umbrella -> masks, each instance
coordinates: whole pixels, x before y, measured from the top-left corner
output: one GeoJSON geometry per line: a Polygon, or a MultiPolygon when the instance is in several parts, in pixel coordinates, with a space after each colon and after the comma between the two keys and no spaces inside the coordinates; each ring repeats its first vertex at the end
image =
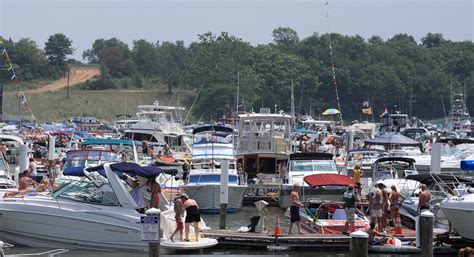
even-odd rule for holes
{"type": "Polygon", "coordinates": [[[326,110],[321,114],[324,115],[331,115],[340,114],[340,111],[336,109],[332,108],[326,110]]]}

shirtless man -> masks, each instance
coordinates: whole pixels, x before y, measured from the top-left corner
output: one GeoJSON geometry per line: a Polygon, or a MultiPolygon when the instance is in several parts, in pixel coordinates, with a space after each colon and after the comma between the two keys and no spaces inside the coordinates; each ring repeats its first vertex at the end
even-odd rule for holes
{"type": "Polygon", "coordinates": [[[367,231],[368,236],[369,234],[368,241],[369,245],[385,245],[389,239],[390,238],[387,234],[381,233],[375,230],[375,225],[377,225],[373,222],[370,223],[370,227],[367,231]],[[374,238],[377,236],[380,236],[384,238],[378,239],[374,238]]]}
{"type": "Polygon", "coordinates": [[[301,219],[299,212],[299,208],[303,207],[303,204],[299,201],[299,197],[301,190],[301,186],[298,182],[293,185],[293,189],[290,195],[291,199],[290,216],[290,222],[288,235],[292,235],[292,228],[294,223],[296,223],[298,231],[299,234],[303,234],[300,223],[301,219]]]}
{"type": "Polygon", "coordinates": [[[419,196],[418,209],[418,213],[420,213],[424,210],[430,210],[429,203],[431,196],[429,191],[426,185],[424,184],[420,184],[421,192],[419,196]]]}
{"type": "Polygon", "coordinates": [[[29,172],[30,171],[26,170],[22,173],[22,175],[20,179],[19,184],[18,191],[22,191],[27,189],[30,186],[35,186],[36,182],[28,176],[29,172]]]}
{"type": "Polygon", "coordinates": [[[185,225],[185,236],[184,241],[189,241],[189,239],[190,225],[193,224],[194,228],[196,242],[197,241],[199,240],[199,223],[201,219],[200,214],[199,207],[197,203],[194,199],[190,199],[187,194],[183,193],[180,197],[184,208],[186,212],[185,225]]]}
{"type": "Polygon", "coordinates": [[[5,143],[3,141],[0,145],[0,151],[5,159],[6,159],[6,155],[8,150],[9,150],[5,143]]]}
{"type": "Polygon", "coordinates": [[[184,211],[184,207],[182,201],[180,197],[179,197],[175,199],[174,209],[175,215],[175,219],[177,227],[171,235],[170,238],[171,241],[174,242],[174,237],[179,231],[179,235],[180,241],[183,241],[183,223],[182,219],[184,211]]]}

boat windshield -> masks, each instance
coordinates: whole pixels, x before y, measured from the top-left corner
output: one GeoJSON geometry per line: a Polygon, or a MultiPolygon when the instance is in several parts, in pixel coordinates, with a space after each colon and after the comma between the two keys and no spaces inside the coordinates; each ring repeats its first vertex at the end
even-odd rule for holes
{"type": "Polygon", "coordinates": [[[336,165],[335,165],[334,161],[328,160],[303,160],[301,161],[291,161],[290,164],[290,171],[301,172],[328,172],[337,171],[336,165]]]}
{"type": "Polygon", "coordinates": [[[90,181],[81,181],[75,180],[66,184],[57,190],[53,193],[53,197],[66,199],[81,202],[92,204],[112,206],[117,206],[118,201],[116,196],[109,184],[97,181],[93,183],[90,181]]]}
{"type": "Polygon", "coordinates": [[[96,166],[105,163],[113,162],[117,162],[121,161],[122,156],[121,154],[109,151],[97,150],[88,150],[84,151],[72,151],[68,152],[66,159],[65,168],[71,167],[92,166],[96,166]]]}

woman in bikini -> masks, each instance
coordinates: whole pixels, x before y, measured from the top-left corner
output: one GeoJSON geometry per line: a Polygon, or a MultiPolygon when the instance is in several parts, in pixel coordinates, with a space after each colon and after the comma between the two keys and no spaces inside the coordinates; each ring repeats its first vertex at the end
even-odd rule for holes
{"type": "Polygon", "coordinates": [[[186,211],[185,226],[185,236],[184,241],[189,241],[189,231],[191,223],[193,223],[196,241],[198,241],[199,237],[199,227],[198,225],[201,219],[200,214],[199,208],[197,203],[194,199],[190,199],[187,195],[188,194],[183,193],[180,197],[182,200],[183,206],[186,211]]]}
{"type": "Polygon", "coordinates": [[[392,184],[391,188],[391,192],[389,196],[390,204],[390,210],[392,221],[395,228],[397,221],[401,220],[400,219],[399,214],[399,209],[401,205],[401,204],[404,200],[404,198],[397,190],[396,186],[392,184]]]}

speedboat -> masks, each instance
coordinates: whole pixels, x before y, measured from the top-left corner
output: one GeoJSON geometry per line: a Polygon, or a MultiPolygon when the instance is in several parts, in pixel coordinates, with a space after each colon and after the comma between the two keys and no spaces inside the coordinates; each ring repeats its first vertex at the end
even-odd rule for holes
{"type": "MultiPolygon", "coordinates": [[[[346,214],[342,202],[327,202],[323,203],[319,202],[314,203],[311,201],[305,203],[305,208],[300,208],[301,226],[302,229],[309,233],[332,234],[340,234],[347,231],[344,231],[346,219],[346,214]]],[[[356,230],[361,229],[366,231],[369,227],[370,222],[360,210],[357,207],[354,216],[354,226],[356,230]]],[[[290,217],[290,208],[289,207],[285,213],[286,217],[290,217]]]]}
{"type": "Polygon", "coordinates": [[[0,153],[0,197],[2,197],[5,192],[9,192],[14,191],[16,190],[17,184],[11,177],[11,172],[10,167],[8,163],[0,153]]]}
{"type": "Polygon", "coordinates": [[[303,200],[311,198],[321,198],[325,200],[337,200],[330,196],[336,194],[338,199],[343,192],[337,191],[336,193],[332,192],[327,188],[323,189],[318,187],[311,187],[304,182],[304,177],[315,174],[338,174],[336,165],[333,159],[333,155],[328,153],[315,153],[296,153],[290,155],[288,169],[288,183],[282,184],[280,191],[279,202],[280,208],[287,209],[290,205],[290,194],[295,183],[299,183],[302,187],[301,198],[303,200]]]}
{"type": "Polygon", "coordinates": [[[140,241],[142,231],[140,220],[143,215],[137,211],[138,207],[137,203],[127,189],[121,177],[125,174],[141,177],[146,179],[155,178],[163,171],[156,167],[142,167],[133,163],[107,163],[102,166],[91,168],[83,174],[87,176],[80,180],[70,180],[50,194],[40,195],[28,195],[17,197],[0,199],[0,238],[11,243],[35,247],[57,247],[71,249],[82,249],[106,251],[118,250],[133,251],[148,251],[148,243],[140,241]]]}
{"type": "MultiPolygon", "coordinates": [[[[407,176],[407,179],[417,181],[421,184],[425,184],[430,192],[431,196],[430,203],[429,201],[430,211],[435,215],[434,228],[443,230],[447,232],[450,228],[448,220],[444,212],[440,208],[440,203],[445,199],[456,195],[457,188],[460,184],[472,182],[471,180],[447,174],[442,174],[428,173],[430,174],[411,175],[407,176]]],[[[401,206],[399,211],[402,223],[402,224],[411,229],[415,229],[415,220],[418,215],[417,211],[420,191],[417,186],[412,192],[404,190],[400,192],[405,198],[401,206]]]]}
{"type": "MultiPolygon", "coordinates": [[[[462,237],[469,240],[474,240],[474,223],[469,222],[474,219],[474,191],[471,187],[465,186],[458,186],[455,191],[457,195],[450,197],[446,198],[442,203],[441,201],[440,207],[446,215],[449,220],[454,226],[458,234],[462,237]]],[[[474,161],[471,160],[467,161],[461,161],[461,169],[470,171],[474,170],[474,161]]]]}
{"type": "Polygon", "coordinates": [[[378,190],[377,185],[381,183],[387,187],[388,191],[392,185],[396,186],[399,192],[406,191],[414,191],[420,184],[416,181],[405,178],[409,175],[414,175],[418,174],[415,167],[415,161],[413,158],[401,157],[382,157],[375,161],[372,167],[372,184],[368,187],[370,191],[374,191],[378,190]]]}
{"type": "Polygon", "coordinates": [[[220,209],[221,187],[221,178],[224,167],[223,165],[228,165],[227,169],[228,173],[228,203],[227,210],[230,212],[238,211],[241,207],[243,202],[243,197],[248,187],[239,181],[239,177],[236,170],[236,164],[233,151],[232,137],[233,129],[225,127],[212,125],[197,128],[193,130],[193,146],[191,162],[191,166],[186,184],[182,186],[183,191],[198,202],[201,212],[214,213],[219,213],[220,209]]]}

